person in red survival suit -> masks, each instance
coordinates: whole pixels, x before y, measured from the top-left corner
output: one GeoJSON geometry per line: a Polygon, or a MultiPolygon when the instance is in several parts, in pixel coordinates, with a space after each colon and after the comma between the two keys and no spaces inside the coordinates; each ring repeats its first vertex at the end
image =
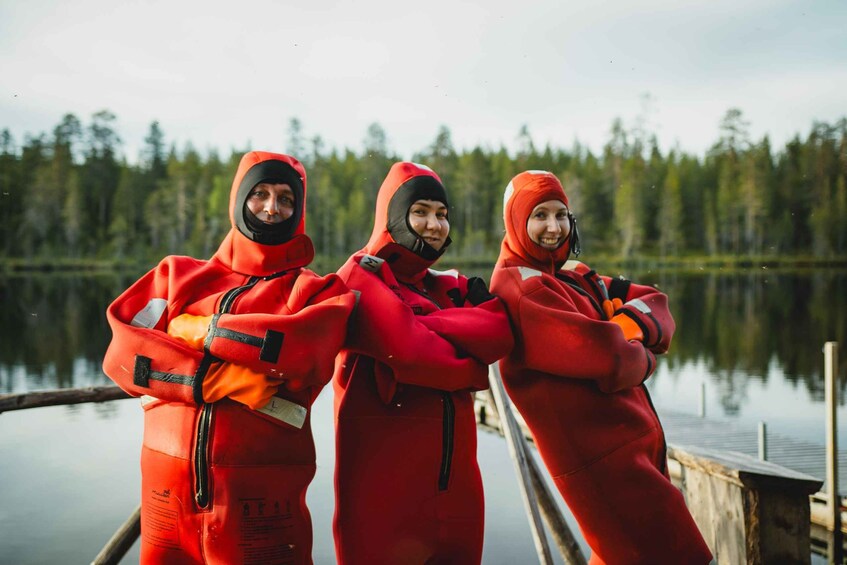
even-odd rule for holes
{"type": "Polygon", "coordinates": [[[599,275],[580,262],[567,260],[571,251],[579,253],[578,232],[561,182],[550,172],[526,171],[514,177],[507,187],[504,199],[505,235],[491,281],[492,290],[505,301],[515,330],[515,349],[500,364],[506,390],[526,420],[545,463],[592,550],[592,564],[706,564],[712,557],[678,490],[670,482],[666,468],[666,448],[662,427],[643,383],[656,368],[656,354],[667,352],[675,327],[665,295],[651,287],[599,275]]]}
{"type": "Polygon", "coordinates": [[[305,230],[306,177],[304,167],[291,156],[255,151],[243,156],[232,184],[230,206],[232,228],[210,261],[169,255],[108,306],[107,316],[114,335],[103,363],[105,373],[130,394],[143,397],[145,424],[142,454],[141,562],[146,563],[186,563],[311,564],[312,528],[304,494],[315,472],[315,453],[308,410],[320,390],[331,378],[334,360],[344,340],[355,298],[335,273],[321,278],[305,268],[315,254],[305,230]]]}
{"type": "Polygon", "coordinates": [[[337,360],[334,380],[336,427],[336,510],[333,524],[339,564],[480,563],[482,550],[484,511],[482,483],[476,456],[476,431],[472,391],[488,388],[488,365],[508,353],[513,343],[507,314],[500,300],[491,295],[480,278],[467,278],[454,271],[440,272],[428,269],[450,245],[447,194],[439,178],[430,168],[407,161],[393,164],[377,195],[375,226],[366,248],[352,256],[337,272],[360,297],[344,347],[337,360]]]}

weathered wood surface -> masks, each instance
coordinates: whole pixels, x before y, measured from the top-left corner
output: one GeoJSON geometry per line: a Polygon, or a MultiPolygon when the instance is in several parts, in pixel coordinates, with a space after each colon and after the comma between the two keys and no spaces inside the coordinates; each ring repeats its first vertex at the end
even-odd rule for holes
{"type": "Polygon", "coordinates": [[[554,493],[550,490],[533,456],[529,453],[527,459],[534,490],[536,494],[540,512],[548,526],[560,553],[568,565],[586,565],[587,561],[576,538],[571,531],[570,527],[565,521],[556,501],[559,496],[558,492],[554,493]]]}
{"type": "Polygon", "coordinates": [[[669,446],[668,458],[679,463],[676,480],[685,496],[690,511],[719,564],[810,563],[810,511],[809,496],[819,490],[823,481],[799,472],[737,452],[719,451],[691,446],[669,446]]]}
{"type": "Polygon", "coordinates": [[[128,398],[129,395],[117,386],[98,386],[74,389],[65,389],[31,392],[19,394],[8,394],[0,395],[0,413],[8,411],[59,405],[66,405],[93,402],[100,402],[128,398]]]}
{"type": "Polygon", "coordinates": [[[500,417],[503,432],[506,439],[510,454],[518,475],[522,498],[529,518],[534,543],[539,561],[543,565],[552,565],[553,561],[540,513],[535,501],[535,493],[530,476],[527,460],[532,457],[527,448],[525,438],[513,415],[511,402],[505,391],[497,366],[492,364],[489,369],[490,397],[493,401],[495,411],[500,417]]]}
{"type": "MultiPolygon", "coordinates": [[[[758,457],[758,431],[755,425],[744,426],[737,423],[703,418],[695,415],[685,414],[657,407],[665,432],[667,443],[674,445],[691,445],[714,450],[739,452],[752,457],[758,457]]],[[[825,479],[826,473],[826,447],[768,431],[768,461],[816,478],[825,479]]],[[[838,450],[839,468],[839,482],[842,492],[847,484],[847,450],[838,450]]],[[[825,480],[822,489],[826,488],[825,480]]]]}
{"type": "Polygon", "coordinates": [[[103,548],[93,560],[91,565],[114,565],[118,564],[139,537],[141,528],[140,523],[140,504],[125,522],[113,535],[103,548]]]}

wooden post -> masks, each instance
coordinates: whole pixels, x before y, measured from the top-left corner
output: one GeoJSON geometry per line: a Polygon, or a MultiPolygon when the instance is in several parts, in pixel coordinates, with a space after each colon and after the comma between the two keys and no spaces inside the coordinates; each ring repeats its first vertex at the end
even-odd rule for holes
{"type": "Polygon", "coordinates": [[[776,563],[809,564],[811,559],[810,542],[810,509],[809,496],[820,489],[822,480],[736,452],[710,450],[705,448],[668,445],[668,457],[680,464],[681,486],[688,507],[718,564],[744,565],[776,563]]]}
{"type": "Polygon", "coordinates": [[[827,455],[826,474],[826,479],[828,498],[827,507],[828,521],[831,527],[828,547],[829,563],[841,564],[843,560],[843,546],[841,522],[841,499],[839,494],[838,473],[837,409],[838,403],[837,355],[838,347],[836,342],[826,342],[824,346],[826,418],[826,451],[827,455]]]}
{"type": "Polygon", "coordinates": [[[539,561],[542,565],[552,565],[553,561],[541,518],[538,509],[534,503],[534,493],[529,473],[526,452],[523,437],[511,411],[511,404],[505,392],[499,373],[499,369],[495,363],[489,366],[489,378],[491,390],[500,419],[509,450],[520,479],[521,492],[526,511],[530,519],[530,524],[539,561]]]}
{"type": "Polygon", "coordinates": [[[760,460],[765,461],[767,460],[767,427],[765,421],[760,421],[758,427],[758,455],[760,460]]]}
{"type": "Polygon", "coordinates": [[[140,535],[140,504],[125,522],[115,533],[91,563],[91,565],[114,565],[118,564],[140,535]]]}

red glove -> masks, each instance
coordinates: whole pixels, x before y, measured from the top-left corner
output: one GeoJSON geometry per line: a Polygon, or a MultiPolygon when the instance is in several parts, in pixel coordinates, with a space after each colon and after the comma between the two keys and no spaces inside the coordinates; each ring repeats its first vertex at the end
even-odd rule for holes
{"type": "Polygon", "coordinates": [[[208,333],[209,326],[213,316],[198,316],[187,314],[182,314],[170,321],[167,330],[168,335],[184,341],[191,347],[199,351],[203,351],[204,347],[204,342],[208,333]]]}
{"type": "Polygon", "coordinates": [[[214,402],[226,397],[246,405],[252,409],[256,410],[265,406],[275,394],[284,378],[261,374],[243,366],[230,363],[214,363],[205,377],[202,386],[203,399],[207,402],[214,402]]]}

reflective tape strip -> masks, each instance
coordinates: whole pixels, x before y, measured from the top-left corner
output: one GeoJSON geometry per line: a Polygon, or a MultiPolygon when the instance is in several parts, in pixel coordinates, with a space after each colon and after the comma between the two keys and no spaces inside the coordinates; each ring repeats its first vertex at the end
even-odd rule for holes
{"type": "Polygon", "coordinates": [[[154,402],[158,401],[159,399],[150,395],[142,395],[140,398],[141,403],[142,407],[154,402]]]}
{"type": "Polygon", "coordinates": [[[504,220],[505,216],[508,202],[514,192],[514,184],[510,181],[506,187],[504,193],[503,202],[504,220]]]}
{"type": "Polygon", "coordinates": [[[526,280],[530,278],[540,276],[542,275],[541,271],[521,266],[518,268],[520,275],[521,273],[522,280],[526,280]]]}
{"type": "Polygon", "coordinates": [[[307,408],[286,399],[274,396],[267,405],[257,411],[272,417],[299,429],[304,425],[307,413],[307,408]]]}
{"type": "Polygon", "coordinates": [[[627,302],[626,304],[631,306],[635,308],[641,312],[645,314],[651,313],[651,308],[644,302],[640,299],[634,299],[627,302]]]}
{"type": "Polygon", "coordinates": [[[167,300],[160,298],[153,298],[134,316],[130,323],[133,327],[148,328],[154,328],[158,323],[167,307],[167,300]]]}
{"type": "Polygon", "coordinates": [[[438,277],[451,277],[455,279],[458,279],[459,272],[455,269],[450,269],[445,271],[441,271],[430,268],[429,267],[428,272],[432,275],[438,277]]]}

